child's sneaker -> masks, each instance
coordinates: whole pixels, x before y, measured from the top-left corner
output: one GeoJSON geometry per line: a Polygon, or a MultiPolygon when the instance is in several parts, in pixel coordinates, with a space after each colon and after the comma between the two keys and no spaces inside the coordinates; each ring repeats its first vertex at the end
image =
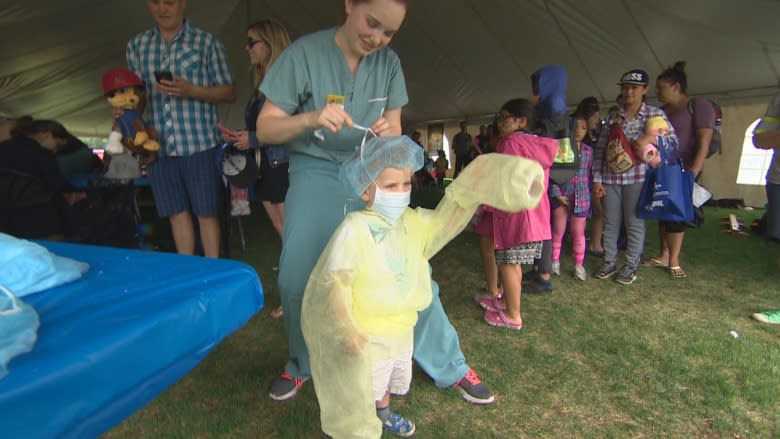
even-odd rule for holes
{"type": "Polygon", "coordinates": [[[481,382],[480,378],[473,369],[469,369],[465,376],[452,386],[454,388],[461,392],[464,399],[469,402],[475,404],[489,404],[494,402],[494,396],[491,390],[481,382]]]}
{"type": "Polygon", "coordinates": [[[526,283],[533,283],[540,279],[542,279],[540,274],[536,269],[532,269],[523,273],[521,284],[522,283],[524,287],[526,283]]]}
{"type": "Polygon", "coordinates": [[[585,267],[582,265],[576,265],[574,269],[574,277],[579,280],[584,281],[588,280],[587,279],[587,273],[585,267]]]}
{"type": "Polygon", "coordinates": [[[752,317],[756,320],[760,322],[774,324],[780,324],[780,308],[775,310],[771,310],[763,312],[757,313],[752,314],[752,317]]]}
{"type": "Polygon", "coordinates": [[[401,416],[394,412],[390,412],[389,417],[383,423],[383,429],[388,430],[394,434],[403,437],[407,437],[412,436],[415,432],[416,428],[414,423],[408,419],[401,416]]]}
{"type": "Polygon", "coordinates": [[[553,284],[551,280],[546,280],[540,277],[538,279],[530,282],[522,284],[522,293],[539,294],[549,294],[553,292],[553,284]]]}
{"type": "Polygon", "coordinates": [[[598,279],[606,279],[612,276],[617,272],[616,264],[614,263],[604,262],[597,272],[594,273],[594,277],[598,279]]]}
{"type": "Polygon", "coordinates": [[[556,275],[560,275],[561,272],[560,269],[561,268],[560,261],[552,261],[552,274],[556,275]]]}
{"type": "Polygon", "coordinates": [[[617,282],[623,285],[629,285],[633,283],[637,278],[636,274],[637,270],[637,267],[629,265],[630,264],[625,264],[617,275],[615,279],[617,282]]]}
{"type": "Polygon", "coordinates": [[[285,370],[281,375],[276,377],[272,382],[269,391],[269,396],[276,401],[284,401],[295,397],[305,381],[305,379],[290,376],[285,370]]]}

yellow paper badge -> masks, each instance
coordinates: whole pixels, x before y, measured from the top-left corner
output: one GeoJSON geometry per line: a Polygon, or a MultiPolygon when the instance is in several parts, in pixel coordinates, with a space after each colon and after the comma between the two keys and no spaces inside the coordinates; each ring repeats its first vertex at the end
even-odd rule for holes
{"type": "Polygon", "coordinates": [[[340,106],[343,111],[345,104],[345,96],[339,95],[335,95],[329,94],[327,97],[327,104],[336,104],[340,106]]]}

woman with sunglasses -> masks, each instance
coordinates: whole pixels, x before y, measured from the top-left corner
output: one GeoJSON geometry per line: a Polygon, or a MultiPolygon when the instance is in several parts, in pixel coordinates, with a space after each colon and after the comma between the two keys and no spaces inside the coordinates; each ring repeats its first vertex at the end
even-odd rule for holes
{"type": "MultiPolygon", "coordinates": [[[[234,146],[241,150],[251,148],[261,152],[260,176],[255,186],[255,198],[260,199],[277,233],[282,237],[284,220],[285,199],[289,185],[288,178],[289,151],[287,145],[273,145],[261,144],[257,138],[256,127],[257,118],[266,100],[266,96],[258,89],[266,73],[279,56],[290,44],[290,38],[286,28],[276,21],[267,19],[258,21],[248,27],[245,48],[247,52],[253,76],[253,92],[249,99],[245,111],[246,130],[237,131],[231,130],[219,125],[224,140],[234,142],[234,146]]],[[[284,309],[280,306],[271,312],[271,317],[277,318],[282,315],[284,309]]]]}
{"type": "MultiPolygon", "coordinates": [[[[379,136],[396,136],[401,134],[401,111],[408,101],[403,71],[397,54],[387,46],[403,23],[408,7],[408,0],[345,0],[346,20],[339,26],[302,37],[293,43],[272,67],[259,88],[268,98],[258,118],[257,131],[261,143],[290,143],[290,185],[286,201],[285,224],[279,279],[290,357],[283,374],[273,381],[269,393],[274,400],[291,399],[311,375],[308,351],[301,332],[300,315],[304,290],[311,271],[333,232],[343,219],[346,211],[362,208],[360,200],[350,197],[346,187],[338,178],[339,167],[350,158],[366,134],[359,126],[368,127],[379,136]]],[[[456,387],[469,402],[485,404],[493,401],[493,395],[466,364],[454,329],[445,315],[435,285],[432,305],[422,312],[415,327],[414,358],[439,387],[456,387]]]]}

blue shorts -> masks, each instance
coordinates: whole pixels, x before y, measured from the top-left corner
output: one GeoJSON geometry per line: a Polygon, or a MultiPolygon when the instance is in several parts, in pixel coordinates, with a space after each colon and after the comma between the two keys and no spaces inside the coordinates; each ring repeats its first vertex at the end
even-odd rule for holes
{"type": "Polygon", "coordinates": [[[184,157],[161,157],[155,162],[149,166],[149,175],[157,212],[160,217],[167,217],[185,211],[191,211],[194,215],[204,217],[220,215],[220,199],[223,187],[215,163],[214,152],[212,149],[184,157]]]}

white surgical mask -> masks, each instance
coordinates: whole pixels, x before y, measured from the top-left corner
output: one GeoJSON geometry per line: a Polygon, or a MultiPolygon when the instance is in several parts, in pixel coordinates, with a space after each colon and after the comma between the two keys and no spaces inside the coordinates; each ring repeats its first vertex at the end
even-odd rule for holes
{"type": "Polygon", "coordinates": [[[376,191],[371,209],[393,225],[402,215],[410,203],[411,190],[403,192],[387,192],[381,191],[376,185],[376,191]]]}

